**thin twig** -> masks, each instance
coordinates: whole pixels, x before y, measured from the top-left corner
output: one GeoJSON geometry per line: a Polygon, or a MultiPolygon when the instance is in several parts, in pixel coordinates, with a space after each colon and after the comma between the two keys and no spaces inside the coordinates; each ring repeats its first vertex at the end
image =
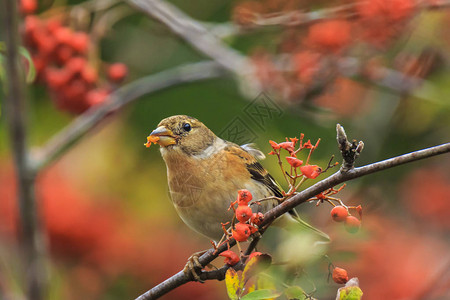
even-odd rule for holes
{"type": "Polygon", "coordinates": [[[18,187],[18,205],[20,214],[20,222],[21,232],[20,239],[24,256],[28,299],[43,299],[45,293],[47,276],[44,259],[45,255],[45,245],[43,236],[39,222],[35,199],[34,189],[35,179],[29,167],[29,158],[27,150],[26,115],[24,93],[25,81],[20,62],[19,47],[20,41],[18,31],[17,0],[6,0],[2,2],[2,9],[4,16],[2,16],[5,33],[6,55],[6,79],[5,90],[6,94],[5,109],[5,113],[8,123],[9,137],[11,141],[12,153],[14,157],[18,187]]]}
{"type": "Polygon", "coordinates": [[[211,33],[208,30],[203,24],[189,17],[183,12],[173,5],[167,2],[159,0],[126,0],[132,5],[143,11],[151,17],[166,25],[169,29],[189,43],[189,44],[200,52],[214,60],[227,70],[239,75],[249,74],[251,71],[251,65],[245,57],[235,50],[223,44],[221,40],[211,33]]]}
{"type": "Polygon", "coordinates": [[[216,62],[200,62],[187,65],[180,66],[141,78],[126,85],[118,89],[110,95],[105,103],[97,107],[94,107],[80,116],[65,128],[58,133],[48,142],[41,148],[36,150],[33,154],[32,165],[33,171],[36,173],[46,166],[60,157],[75,143],[109,114],[116,111],[131,102],[146,94],[153,93],[180,84],[209,79],[218,77],[224,75],[223,69],[216,62]]]}
{"type": "MultiPolygon", "coordinates": [[[[290,198],[286,200],[281,204],[268,211],[264,216],[264,220],[260,226],[262,233],[267,226],[277,218],[318,194],[341,183],[376,172],[384,170],[407,163],[450,152],[450,143],[440,145],[413,152],[385,160],[357,168],[352,168],[344,172],[338,171],[334,174],[290,198]]],[[[176,288],[194,279],[186,276],[184,272],[181,271],[148,291],[137,298],[136,300],[145,300],[156,299],[176,288]]],[[[199,258],[199,262],[204,266],[210,263],[220,253],[228,249],[227,245],[223,245],[216,250],[212,248],[199,258]]],[[[260,234],[258,237],[254,238],[246,252],[250,252],[256,245],[260,238],[260,234]]],[[[235,240],[230,238],[230,246],[235,245],[235,240]]]]}

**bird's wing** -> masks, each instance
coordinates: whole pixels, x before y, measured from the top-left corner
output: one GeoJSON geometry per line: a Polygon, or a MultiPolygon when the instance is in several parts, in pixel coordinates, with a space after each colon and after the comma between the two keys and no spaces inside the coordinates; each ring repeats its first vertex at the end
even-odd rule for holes
{"type": "Polygon", "coordinates": [[[257,159],[257,160],[261,160],[265,159],[265,156],[263,152],[259,150],[255,144],[253,143],[250,143],[246,144],[239,146],[257,159]]]}
{"type": "Polygon", "coordinates": [[[274,196],[279,197],[283,197],[282,192],[282,188],[261,164],[257,161],[256,157],[265,157],[263,153],[259,150],[255,148],[252,144],[247,144],[242,146],[229,142],[228,143],[227,150],[232,154],[238,156],[244,163],[247,170],[250,174],[252,179],[264,185],[272,192],[274,196]]]}

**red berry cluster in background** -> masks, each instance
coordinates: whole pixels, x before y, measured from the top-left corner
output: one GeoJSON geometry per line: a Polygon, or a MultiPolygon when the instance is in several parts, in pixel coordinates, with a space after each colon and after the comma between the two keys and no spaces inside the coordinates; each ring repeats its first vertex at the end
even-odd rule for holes
{"type": "Polygon", "coordinates": [[[107,74],[109,82],[102,82],[99,76],[98,69],[90,61],[89,54],[92,44],[88,32],[76,31],[65,25],[63,20],[58,17],[43,19],[35,15],[30,15],[37,9],[36,0],[21,0],[21,12],[26,15],[22,32],[25,45],[31,55],[36,71],[37,78],[36,82],[43,84],[47,87],[56,106],[62,110],[77,114],[81,113],[93,106],[103,103],[113,89],[114,84],[122,81],[127,75],[127,68],[122,62],[110,65],[107,74]]]}
{"type": "MultiPolygon", "coordinates": [[[[286,102],[300,102],[313,98],[317,98],[317,90],[323,90],[334,94],[336,89],[331,86],[340,75],[347,76],[341,67],[346,65],[349,57],[358,59],[362,65],[359,71],[359,75],[375,81],[365,71],[366,67],[377,70],[381,68],[373,68],[365,58],[358,54],[363,49],[372,49],[368,52],[375,56],[376,49],[381,50],[394,45],[398,38],[410,32],[408,26],[421,9],[433,9],[433,1],[420,5],[418,1],[410,0],[391,0],[337,1],[333,2],[334,7],[327,7],[317,8],[317,3],[297,0],[289,1],[275,0],[249,1],[241,0],[235,5],[233,11],[233,22],[244,31],[250,29],[255,30],[276,25],[280,25],[279,43],[270,50],[265,50],[259,46],[251,56],[252,61],[255,68],[255,76],[261,87],[277,94],[286,102]],[[277,51],[273,52],[274,47],[277,51]]],[[[322,91],[321,95],[327,95],[322,91]]],[[[323,106],[322,102],[317,105],[323,106]]]]}

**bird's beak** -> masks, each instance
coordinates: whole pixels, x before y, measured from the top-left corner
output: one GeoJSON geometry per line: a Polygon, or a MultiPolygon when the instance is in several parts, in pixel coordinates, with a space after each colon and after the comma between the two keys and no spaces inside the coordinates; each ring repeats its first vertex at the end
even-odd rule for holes
{"type": "Polygon", "coordinates": [[[148,143],[155,142],[164,147],[170,145],[176,144],[175,136],[174,135],[172,131],[163,126],[160,126],[151,132],[151,133],[147,139],[148,143]]]}

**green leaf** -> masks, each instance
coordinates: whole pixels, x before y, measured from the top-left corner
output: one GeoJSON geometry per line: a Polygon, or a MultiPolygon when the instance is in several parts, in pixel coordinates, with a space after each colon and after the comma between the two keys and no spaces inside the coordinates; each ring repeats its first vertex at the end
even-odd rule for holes
{"type": "MultiPolygon", "coordinates": [[[[31,56],[27,49],[24,47],[19,47],[19,53],[27,60],[28,64],[28,72],[26,76],[26,82],[31,84],[34,80],[36,76],[36,70],[31,56]]],[[[5,56],[4,54],[6,50],[6,46],[4,42],[0,42],[0,81],[4,82],[5,80],[5,73],[4,68],[5,56]]]]}
{"type": "Polygon", "coordinates": [[[267,289],[276,290],[276,286],[272,280],[267,276],[262,276],[265,274],[263,274],[256,276],[257,280],[257,288],[260,289],[267,289]]]}
{"type": "Polygon", "coordinates": [[[292,299],[299,300],[305,300],[306,298],[304,291],[301,287],[297,286],[292,286],[288,288],[284,291],[284,292],[286,296],[289,300],[294,300],[292,299]]]}
{"type": "Polygon", "coordinates": [[[261,290],[256,290],[247,294],[240,299],[243,300],[254,300],[271,299],[279,297],[279,296],[283,293],[272,290],[266,289],[259,289],[261,290]]]}
{"type": "Polygon", "coordinates": [[[19,50],[20,54],[24,57],[25,57],[28,62],[28,72],[26,76],[26,82],[28,83],[32,83],[34,80],[36,76],[36,70],[32,59],[30,54],[26,48],[22,47],[20,47],[19,50]]]}
{"type": "Polygon", "coordinates": [[[253,257],[247,262],[242,274],[242,281],[244,284],[253,276],[262,271],[266,269],[271,265],[272,259],[270,255],[266,254],[262,254],[253,257]]]}
{"type": "Polygon", "coordinates": [[[340,295],[339,299],[342,300],[360,300],[363,294],[362,290],[357,286],[350,286],[352,287],[348,287],[339,289],[340,295]]]}
{"type": "Polygon", "coordinates": [[[229,268],[226,273],[225,278],[226,287],[228,295],[231,300],[238,300],[238,294],[240,290],[240,283],[239,276],[236,271],[232,268],[229,268]]]}

